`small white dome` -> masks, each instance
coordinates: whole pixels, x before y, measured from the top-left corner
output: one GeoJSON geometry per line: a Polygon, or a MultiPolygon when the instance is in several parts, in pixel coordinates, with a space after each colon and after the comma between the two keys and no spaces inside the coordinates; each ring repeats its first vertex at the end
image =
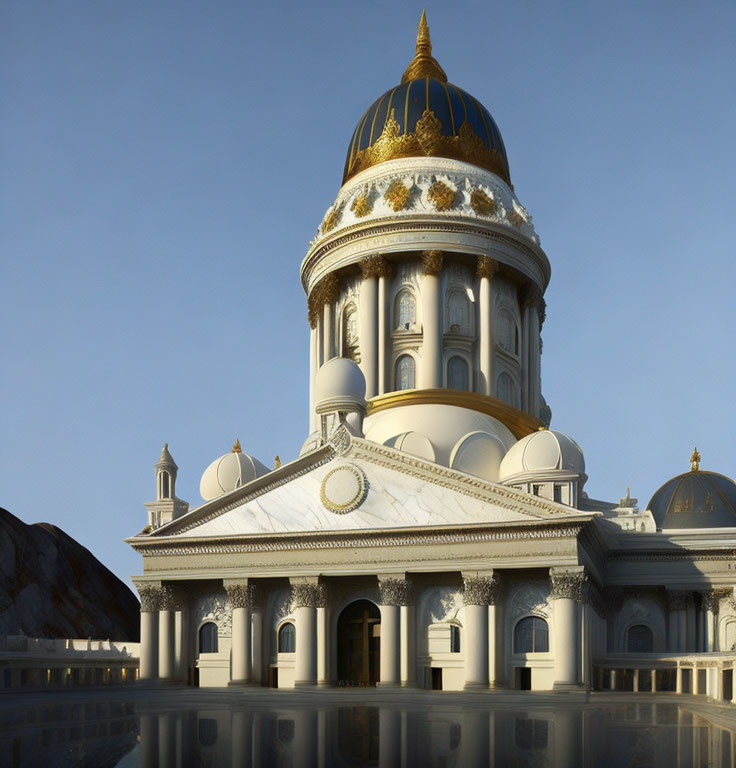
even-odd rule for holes
{"type": "Polygon", "coordinates": [[[505,447],[500,439],[496,435],[483,431],[474,431],[462,437],[453,448],[450,459],[450,467],[474,476],[482,478],[491,482],[499,482],[499,468],[505,453],[505,447]]]}
{"type": "Polygon", "coordinates": [[[582,450],[573,439],[561,432],[550,430],[540,430],[523,438],[513,445],[502,460],[500,467],[500,480],[504,482],[511,478],[528,473],[556,471],[563,471],[580,475],[585,475],[585,464],[582,450]]]}
{"type": "Polygon", "coordinates": [[[318,413],[324,413],[337,410],[362,410],[365,406],[365,399],[366,385],[365,378],[359,366],[353,361],[347,358],[336,357],[331,359],[321,366],[317,372],[315,384],[315,408],[318,413]]]}
{"type": "Polygon", "coordinates": [[[424,435],[418,432],[412,431],[407,431],[384,442],[384,444],[388,446],[418,458],[433,462],[437,461],[433,445],[429,439],[424,435]]]}
{"type": "Polygon", "coordinates": [[[240,451],[239,442],[236,442],[237,449],[218,458],[209,465],[203,474],[200,483],[200,493],[204,500],[208,501],[238,488],[256,478],[271,471],[261,463],[258,459],[240,451]]]}

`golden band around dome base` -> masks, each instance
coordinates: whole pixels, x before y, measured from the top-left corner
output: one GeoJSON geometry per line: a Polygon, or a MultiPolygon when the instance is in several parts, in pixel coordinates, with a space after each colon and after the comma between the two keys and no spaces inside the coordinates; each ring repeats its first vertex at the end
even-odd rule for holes
{"type": "Polygon", "coordinates": [[[387,393],[368,400],[366,412],[367,417],[379,412],[393,408],[413,405],[434,404],[461,407],[488,415],[496,419],[507,427],[518,440],[537,431],[543,424],[539,419],[496,398],[478,393],[462,390],[440,388],[403,390],[387,393]]]}
{"type": "Polygon", "coordinates": [[[462,123],[456,136],[442,136],[442,123],[431,109],[425,109],[420,119],[416,122],[415,131],[407,134],[400,134],[400,126],[395,117],[395,110],[392,109],[381,134],[372,145],[356,152],[351,159],[344,181],[370,167],[389,160],[406,157],[442,157],[467,162],[491,171],[510,184],[509,176],[505,161],[497,151],[486,146],[467,120],[462,123]]]}

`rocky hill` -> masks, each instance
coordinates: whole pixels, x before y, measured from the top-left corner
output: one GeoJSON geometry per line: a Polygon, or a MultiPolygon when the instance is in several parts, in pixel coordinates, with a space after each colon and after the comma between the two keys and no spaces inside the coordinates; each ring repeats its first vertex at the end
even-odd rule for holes
{"type": "Polygon", "coordinates": [[[60,529],[47,523],[26,524],[4,509],[0,508],[0,635],[23,633],[29,636],[55,638],[68,637],[139,641],[139,603],[132,591],[86,549],[60,529]]]}

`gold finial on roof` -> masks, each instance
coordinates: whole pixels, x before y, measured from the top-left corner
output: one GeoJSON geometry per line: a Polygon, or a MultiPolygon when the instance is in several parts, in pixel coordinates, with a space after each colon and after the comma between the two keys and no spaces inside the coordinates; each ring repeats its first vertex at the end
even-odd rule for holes
{"type": "Polygon", "coordinates": [[[696,447],[695,447],[692,455],[690,459],[691,463],[691,471],[699,471],[699,465],[701,458],[701,456],[696,447]]]}
{"type": "Polygon", "coordinates": [[[428,24],[426,17],[426,10],[423,10],[419,25],[416,44],[416,52],[414,57],[403,74],[401,81],[402,84],[415,79],[426,77],[430,77],[447,83],[447,77],[443,69],[432,55],[432,48],[428,24]]]}
{"type": "Polygon", "coordinates": [[[241,445],[239,439],[236,438],[236,440],[234,444],[233,443],[232,452],[235,453],[241,453],[242,451],[241,445]]]}
{"type": "Polygon", "coordinates": [[[275,467],[276,469],[280,467],[281,467],[281,461],[279,455],[276,455],[275,458],[275,467]]]}

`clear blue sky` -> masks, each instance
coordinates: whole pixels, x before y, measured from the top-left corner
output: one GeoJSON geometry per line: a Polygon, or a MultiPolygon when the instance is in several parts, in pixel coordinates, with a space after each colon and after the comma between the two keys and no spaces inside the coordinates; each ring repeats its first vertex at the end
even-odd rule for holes
{"type": "MultiPolygon", "coordinates": [[[[421,5],[385,3],[110,2],[8,0],[0,5],[0,265],[2,364],[0,383],[0,503],[25,521],[55,522],[126,580],[141,569],[140,559],[121,541],[146,523],[144,502],[154,497],[153,464],[166,440],[180,468],[178,495],[197,505],[199,477],[209,462],[230,448],[235,436],[265,463],[295,457],[306,435],[308,328],[298,269],[310,239],[338,190],[347,142],[364,108],[399,79],[412,54],[421,5]]],[[[586,455],[591,496],[617,500],[630,486],[643,505],[662,482],[686,469],[694,442],[703,453],[703,467],[736,476],[734,391],[736,137],[736,5],[732,2],[486,2],[427,5],[435,54],[451,79],[487,105],[503,132],[517,194],[532,214],[553,268],[544,330],[543,391],[553,410],[553,425],[578,439],[586,455]]]]}

